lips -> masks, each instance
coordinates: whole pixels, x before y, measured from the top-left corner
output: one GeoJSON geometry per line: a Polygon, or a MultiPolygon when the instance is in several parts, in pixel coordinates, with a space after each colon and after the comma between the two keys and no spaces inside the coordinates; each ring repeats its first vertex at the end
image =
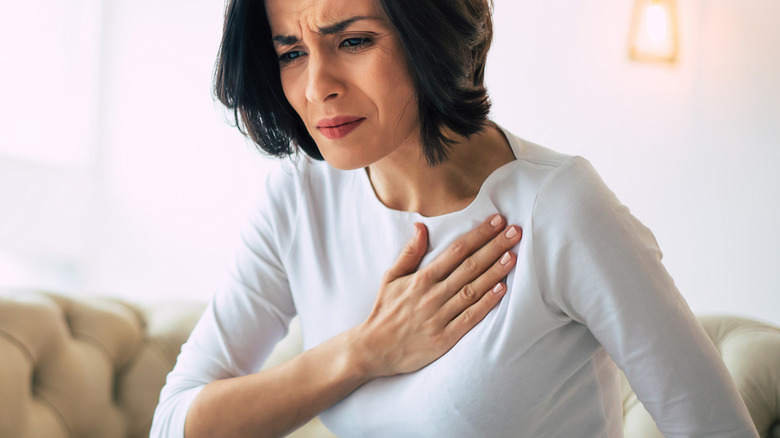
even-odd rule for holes
{"type": "Polygon", "coordinates": [[[348,116],[338,116],[333,118],[323,119],[317,122],[317,130],[324,136],[329,139],[334,140],[343,138],[346,136],[359,126],[362,122],[366,120],[364,117],[348,116]]]}

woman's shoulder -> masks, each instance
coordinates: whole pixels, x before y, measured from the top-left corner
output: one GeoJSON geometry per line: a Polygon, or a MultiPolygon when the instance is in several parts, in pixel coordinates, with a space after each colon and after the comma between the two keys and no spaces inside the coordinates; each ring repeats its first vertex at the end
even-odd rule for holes
{"type": "Polygon", "coordinates": [[[324,161],[314,159],[302,154],[302,155],[276,161],[267,174],[261,202],[272,203],[271,207],[276,209],[281,208],[288,210],[302,208],[313,208],[331,203],[338,197],[347,192],[351,192],[359,182],[360,173],[362,169],[347,171],[336,169],[329,165],[324,161]]]}
{"type": "Polygon", "coordinates": [[[584,188],[603,185],[595,170],[588,160],[580,156],[562,153],[517,136],[505,130],[503,130],[516,158],[509,166],[511,170],[507,172],[515,181],[536,193],[562,190],[572,192],[584,188]]]}
{"type": "Polygon", "coordinates": [[[572,156],[543,146],[515,135],[508,131],[504,131],[506,137],[515,156],[518,165],[544,168],[552,170],[560,166],[572,158],[572,156]]]}
{"type": "MultiPolygon", "coordinates": [[[[332,202],[328,194],[339,192],[331,189],[342,183],[337,181],[345,177],[322,161],[315,160],[307,156],[301,155],[272,161],[266,169],[262,185],[251,204],[248,216],[249,228],[267,230],[274,235],[273,239],[280,242],[287,242],[294,233],[300,218],[312,216],[306,210],[327,208],[332,202]]],[[[280,243],[284,247],[286,243],[280,243]]]]}
{"type": "Polygon", "coordinates": [[[515,163],[516,170],[515,174],[526,174],[521,180],[533,191],[533,201],[532,214],[538,227],[555,230],[566,227],[584,232],[630,219],[629,222],[635,221],[629,210],[606,184],[594,167],[587,159],[581,156],[564,154],[514,136],[510,140],[517,159],[515,163]]]}

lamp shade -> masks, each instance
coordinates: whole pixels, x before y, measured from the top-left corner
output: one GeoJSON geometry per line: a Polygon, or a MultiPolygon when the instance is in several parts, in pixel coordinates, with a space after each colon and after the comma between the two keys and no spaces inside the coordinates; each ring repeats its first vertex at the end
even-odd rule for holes
{"type": "Polygon", "coordinates": [[[629,40],[629,56],[633,59],[642,61],[673,62],[677,60],[678,44],[678,27],[676,6],[674,0],[635,0],[629,40]]]}

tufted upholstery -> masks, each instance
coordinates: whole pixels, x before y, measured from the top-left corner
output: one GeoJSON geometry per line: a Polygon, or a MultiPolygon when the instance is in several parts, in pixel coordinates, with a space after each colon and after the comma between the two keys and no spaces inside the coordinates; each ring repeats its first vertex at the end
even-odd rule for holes
{"type": "Polygon", "coordinates": [[[110,299],[75,299],[41,293],[19,292],[0,294],[0,437],[17,438],[47,438],[74,437],[85,438],[148,437],[153,411],[166,375],[173,366],[180,348],[203,309],[199,304],[181,304],[159,305],[148,309],[110,299]]]}
{"type": "MultiPolygon", "coordinates": [[[[173,367],[180,348],[204,307],[201,303],[167,303],[146,307],[107,298],[72,298],[37,292],[0,292],[0,438],[82,438],[147,437],[154,409],[167,372],[173,367]]],[[[735,380],[762,437],[780,438],[780,329],[746,319],[722,316],[700,317],[703,326],[715,343],[735,380]]],[[[625,433],[628,438],[661,437],[655,425],[624,379],[623,384],[625,433]]],[[[290,335],[274,350],[267,367],[281,362],[300,352],[300,326],[293,324],[290,335]]],[[[294,438],[333,438],[316,419],[293,434],[294,438]]]]}

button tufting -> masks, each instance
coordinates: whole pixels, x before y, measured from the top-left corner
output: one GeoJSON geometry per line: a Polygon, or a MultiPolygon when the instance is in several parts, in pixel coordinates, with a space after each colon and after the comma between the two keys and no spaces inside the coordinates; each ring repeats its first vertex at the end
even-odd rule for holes
{"type": "Polygon", "coordinates": [[[148,354],[150,342],[182,345],[204,307],[162,305],[168,314],[177,315],[180,323],[172,330],[149,334],[145,328],[146,311],[109,299],[68,297],[36,292],[1,292],[0,298],[0,414],[0,437],[28,438],[51,437],[113,438],[147,436],[160,390],[175,358],[166,355],[162,361],[156,356],[148,354]]]}

